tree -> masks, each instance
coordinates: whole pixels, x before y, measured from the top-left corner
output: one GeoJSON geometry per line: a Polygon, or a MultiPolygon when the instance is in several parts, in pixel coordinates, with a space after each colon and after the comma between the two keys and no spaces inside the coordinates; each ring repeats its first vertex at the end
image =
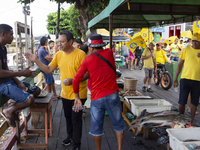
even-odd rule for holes
{"type": "MultiPolygon", "coordinates": [[[[84,40],[85,41],[87,40],[86,33],[88,29],[88,22],[92,19],[98,14],[109,4],[109,0],[51,0],[49,1],[54,1],[62,3],[66,2],[69,3],[74,4],[76,9],[79,11],[80,15],[77,19],[78,19],[79,24],[79,28],[81,33],[84,40]]],[[[33,0],[19,0],[19,2],[28,1],[35,1],[33,0]]],[[[58,21],[59,23],[59,20],[58,21]]]]}
{"type": "MultiPolygon", "coordinates": [[[[77,19],[80,15],[78,11],[79,10],[74,9],[74,5],[73,5],[67,10],[62,9],[60,13],[60,19],[59,30],[62,31],[67,30],[71,30],[74,34],[75,38],[80,38],[81,36],[81,32],[80,34],[78,19],[77,19]]],[[[47,29],[50,34],[51,34],[55,33],[57,17],[57,12],[52,12],[54,13],[50,13],[47,17],[47,29]]]]}
{"type": "MultiPolygon", "coordinates": [[[[56,29],[57,25],[57,12],[53,12],[48,15],[47,16],[47,26],[46,26],[49,33],[51,34],[55,34],[56,29]]],[[[68,16],[67,10],[62,9],[60,13],[60,17],[59,22],[60,22],[59,26],[59,30],[61,31],[65,30],[69,30],[69,26],[68,21],[69,17],[68,16]]]]}
{"type": "Polygon", "coordinates": [[[69,16],[67,16],[71,19],[68,20],[68,22],[70,29],[73,33],[76,39],[77,38],[81,38],[82,35],[81,34],[79,27],[78,17],[80,17],[79,11],[75,9],[75,6],[73,5],[69,8],[68,13],[69,16]]]}
{"type": "Polygon", "coordinates": [[[78,11],[79,9],[80,16],[78,18],[79,24],[79,28],[81,33],[84,40],[85,41],[87,41],[86,33],[88,29],[88,22],[101,12],[109,3],[109,0],[66,0],[67,3],[75,4],[75,7],[78,11]]]}

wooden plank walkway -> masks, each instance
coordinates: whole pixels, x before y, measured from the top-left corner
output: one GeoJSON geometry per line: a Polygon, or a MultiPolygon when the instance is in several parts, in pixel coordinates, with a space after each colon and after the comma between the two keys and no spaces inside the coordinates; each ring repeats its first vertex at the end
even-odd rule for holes
{"type": "MultiPolygon", "coordinates": [[[[143,94],[143,95],[147,96],[151,96],[153,98],[160,99],[164,99],[168,101],[173,105],[172,109],[174,110],[178,110],[179,105],[178,103],[179,97],[179,93],[176,93],[174,90],[173,86],[168,90],[166,90],[162,89],[161,85],[155,85],[153,80],[152,78],[152,82],[151,87],[154,92],[152,93],[147,92],[143,92],[142,90],[144,75],[144,70],[139,70],[129,71],[131,70],[121,68],[120,71],[121,69],[122,74],[122,78],[125,77],[131,77],[136,78],[138,79],[137,86],[137,90],[143,94]]],[[[200,118],[200,115],[196,115],[195,118],[195,122],[199,122],[200,118]]],[[[187,109],[184,110],[186,110],[185,113],[186,116],[190,117],[190,113],[187,112],[187,109]]],[[[200,114],[200,110],[198,105],[198,114],[200,114]]]]}
{"type": "MultiPolygon", "coordinates": [[[[52,112],[53,118],[53,136],[49,138],[49,147],[48,145],[49,150],[70,150],[72,146],[71,145],[67,147],[62,145],[62,141],[66,138],[67,134],[66,133],[66,125],[62,105],[62,99],[53,102],[53,108],[52,112]]],[[[131,71],[127,69],[120,69],[122,73],[122,77],[133,77],[138,78],[137,89],[140,92],[144,95],[153,97],[154,98],[164,99],[168,101],[173,104],[173,109],[178,109],[178,93],[174,92],[173,88],[167,91],[163,90],[160,85],[156,86],[153,82],[152,85],[153,93],[144,92],[140,89],[142,89],[144,74],[144,70],[137,70],[131,71]]],[[[157,145],[156,140],[158,139],[152,134],[150,134],[150,139],[144,141],[141,134],[136,137],[132,131],[128,131],[129,125],[124,121],[125,128],[124,132],[123,147],[124,150],[167,150],[166,144],[162,145],[157,145]]],[[[109,116],[105,116],[104,125],[104,134],[102,137],[102,150],[117,150],[117,142],[115,132],[113,129],[111,121],[109,116]]],[[[90,127],[90,120],[91,118],[89,110],[90,109],[86,109],[86,113],[87,117],[83,118],[83,122],[82,141],[81,150],[96,150],[93,138],[89,133],[90,127]]],[[[26,143],[44,143],[44,137],[36,137],[38,138],[27,139],[26,143]]],[[[56,85],[57,94],[60,94],[61,89],[60,85],[56,85]]],[[[59,80],[59,75],[54,75],[55,80],[59,80]]],[[[195,118],[196,120],[200,119],[198,114],[195,118]]],[[[37,128],[41,128],[41,121],[40,123],[37,128]]]]}

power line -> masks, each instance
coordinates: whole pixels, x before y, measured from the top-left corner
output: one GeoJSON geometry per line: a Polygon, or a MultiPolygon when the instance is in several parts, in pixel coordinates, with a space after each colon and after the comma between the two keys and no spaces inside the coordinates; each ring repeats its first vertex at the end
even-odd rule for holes
{"type": "Polygon", "coordinates": [[[56,11],[53,9],[49,9],[41,7],[36,6],[32,6],[31,7],[39,8],[40,9],[47,10],[56,11]]]}
{"type": "Polygon", "coordinates": [[[20,6],[16,6],[18,7],[14,7],[10,9],[3,11],[0,12],[0,14],[13,10],[19,7],[22,7],[20,6]]]}

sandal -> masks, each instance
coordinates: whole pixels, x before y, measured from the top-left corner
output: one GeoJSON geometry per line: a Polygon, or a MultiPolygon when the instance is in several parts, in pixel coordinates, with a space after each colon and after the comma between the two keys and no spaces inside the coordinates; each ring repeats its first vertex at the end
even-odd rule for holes
{"type": "Polygon", "coordinates": [[[16,127],[16,124],[14,119],[8,117],[2,112],[0,112],[0,113],[2,116],[3,117],[4,117],[9,125],[13,127],[16,127]]]}

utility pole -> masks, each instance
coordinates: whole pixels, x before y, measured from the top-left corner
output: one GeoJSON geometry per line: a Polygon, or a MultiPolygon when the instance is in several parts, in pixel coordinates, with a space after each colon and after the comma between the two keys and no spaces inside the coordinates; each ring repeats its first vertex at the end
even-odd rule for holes
{"type": "MultiPolygon", "coordinates": [[[[28,52],[28,38],[27,33],[28,35],[27,30],[27,15],[30,15],[30,6],[25,4],[24,3],[23,12],[25,16],[25,52],[28,52]]],[[[27,61],[28,67],[30,63],[27,59],[27,61]]]]}

